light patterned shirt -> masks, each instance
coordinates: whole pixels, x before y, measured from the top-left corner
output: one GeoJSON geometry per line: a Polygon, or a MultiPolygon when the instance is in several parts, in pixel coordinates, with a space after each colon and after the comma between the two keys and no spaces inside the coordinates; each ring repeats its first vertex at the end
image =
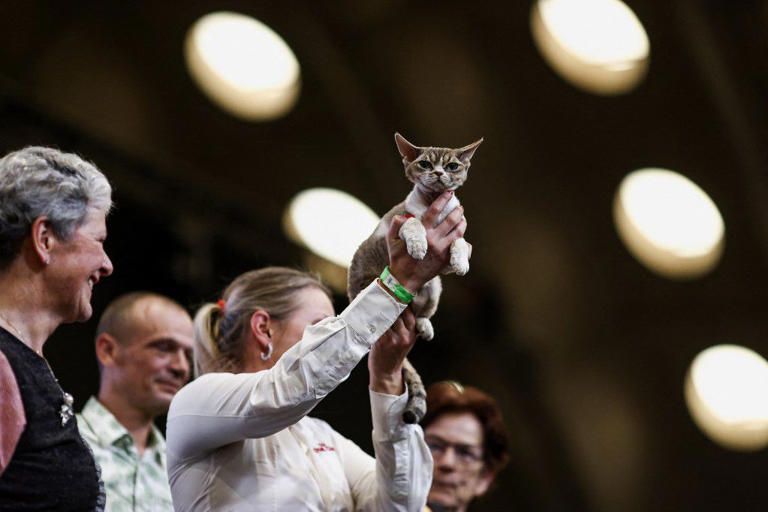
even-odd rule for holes
{"type": "Polygon", "coordinates": [[[173,510],[171,496],[167,476],[165,450],[165,441],[159,430],[153,425],[144,453],[140,458],[134,442],[127,429],[94,397],[91,397],[77,418],[79,430],[82,436],[89,444],[102,470],[102,475],[106,488],[106,512],[160,512],[173,510]]]}

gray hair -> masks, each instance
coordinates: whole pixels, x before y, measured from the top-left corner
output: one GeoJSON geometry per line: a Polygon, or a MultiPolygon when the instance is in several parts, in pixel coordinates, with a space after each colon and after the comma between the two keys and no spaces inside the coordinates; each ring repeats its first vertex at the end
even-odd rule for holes
{"type": "Polygon", "coordinates": [[[0,160],[0,269],[7,267],[18,254],[34,220],[42,216],[48,217],[55,235],[65,240],[69,239],[77,228],[85,221],[89,207],[108,213],[112,206],[111,187],[105,176],[92,164],[71,153],[64,153],[52,148],[31,146],[8,154],[0,160]]]}
{"type": "Polygon", "coordinates": [[[244,348],[252,314],[258,310],[265,310],[274,321],[285,320],[297,307],[296,294],[307,287],[314,287],[324,292],[331,299],[331,292],[316,275],[285,267],[268,267],[247,272],[239,276],[226,288],[219,303],[209,303],[202,306],[195,315],[194,365],[195,377],[210,372],[240,372],[244,365],[244,348]]]}

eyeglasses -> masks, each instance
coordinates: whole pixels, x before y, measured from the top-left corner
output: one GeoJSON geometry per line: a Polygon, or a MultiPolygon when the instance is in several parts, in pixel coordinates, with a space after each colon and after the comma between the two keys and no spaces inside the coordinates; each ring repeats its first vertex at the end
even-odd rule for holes
{"type": "Polygon", "coordinates": [[[451,443],[443,439],[436,437],[430,436],[426,439],[426,443],[435,459],[440,458],[447,453],[449,449],[453,450],[458,461],[464,464],[472,464],[482,461],[483,457],[483,452],[482,447],[458,443],[451,443]]]}

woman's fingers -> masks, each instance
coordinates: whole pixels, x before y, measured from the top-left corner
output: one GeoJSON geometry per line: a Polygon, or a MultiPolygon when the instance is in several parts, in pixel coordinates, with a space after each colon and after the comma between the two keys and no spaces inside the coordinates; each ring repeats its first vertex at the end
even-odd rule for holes
{"type": "Polygon", "coordinates": [[[467,227],[467,223],[466,218],[462,217],[458,224],[448,233],[447,238],[449,238],[451,244],[455,240],[463,237],[467,227]]]}
{"type": "Polygon", "coordinates": [[[416,320],[414,315],[410,307],[402,313],[401,318],[407,331],[410,333],[415,331],[416,320]]]}
{"type": "Polygon", "coordinates": [[[409,350],[416,338],[415,331],[416,319],[411,309],[407,308],[390,328],[393,335],[390,340],[391,344],[409,350]]]}
{"type": "Polygon", "coordinates": [[[440,236],[444,236],[453,230],[459,223],[463,217],[464,207],[459,205],[450,212],[438,225],[433,228],[434,233],[440,236]]]}
{"type": "Polygon", "coordinates": [[[395,337],[394,344],[398,344],[402,343],[402,341],[407,335],[407,330],[404,324],[404,322],[401,315],[401,317],[397,319],[391,328],[395,337]]]}
{"type": "Polygon", "coordinates": [[[399,240],[399,231],[400,229],[407,219],[402,216],[397,215],[394,216],[390,225],[388,236],[388,240],[399,240]]]}
{"type": "MultiPolygon", "coordinates": [[[[448,262],[450,257],[449,248],[454,241],[464,236],[467,227],[467,223],[462,206],[455,207],[438,225],[437,220],[444,209],[453,196],[452,191],[447,191],[440,195],[429,207],[421,219],[421,224],[425,228],[428,248],[426,256],[422,259],[417,260],[411,257],[406,250],[406,243],[400,239],[400,230],[407,219],[402,216],[395,216],[390,224],[387,239],[387,247],[389,255],[390,271],[401,284],[410,290],[418,290],[425,283],[435,276],[448,262]]],[[[407,331],[411,324],[403,326],[407,331]]],[[[400,334],[393,329],[392,334],[400,334]]]]}
{"type": "Polygon", "coordinates": [[[443,193],[432,203],[423,216],[421,220],[425,228],[429,230],[430,228],[434,227],[440,214],[447,204],[453,195],[453,191],[447,191],[443,193]]]}
{"type": "Polygon", "coordinates": [[[441,258],[448,258],[447,250],[454,241],[464,236],[467,226],[466,218],[461,214],[454,216],[449,222],[450,215],[442,222],[438,228],[443,226],[451,228],[447,231],[441,234],[436,227],[436,231],[429,237],[431,247],[438,253],[442,255],[441,258]]]}

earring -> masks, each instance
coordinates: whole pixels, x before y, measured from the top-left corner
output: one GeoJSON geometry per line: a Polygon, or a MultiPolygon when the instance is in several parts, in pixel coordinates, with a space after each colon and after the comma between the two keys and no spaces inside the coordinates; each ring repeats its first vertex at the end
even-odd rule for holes
{"type": "Polygon", "coordinates": [[[267,351],[266,353],[262,352],[260,356],[263,361],[265,361],[269,360],[273,353],[273,345],[270,341],[267,346],[267,351]]]}
{"type": "Polygon", "coordinates": [[[48,265],[50,261],[49,262],[49,258],[47,255],[44,260],[44,264],[47,265],[48,265]]]}

